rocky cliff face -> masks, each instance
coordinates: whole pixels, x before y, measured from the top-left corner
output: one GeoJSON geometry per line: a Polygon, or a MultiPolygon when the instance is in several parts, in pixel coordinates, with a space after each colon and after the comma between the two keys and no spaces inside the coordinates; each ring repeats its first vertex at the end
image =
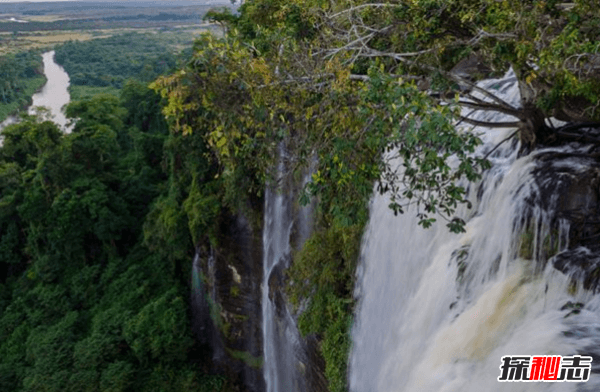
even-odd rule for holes
{"type": "Polygon", "coordinates": [[[196,290],[193,302],[194,326],[198,339],[208,344],[213,351],[214,371],[226,375],[240,391],[261,392],[266,389],[262,372],[263,356],[261,305],[262,258],[262,234],[252,227],[244,215],[240,214],[226,220],[221,229],[218,248],[199,249],[195,260],[194,271],[197,270],[202,284],[196,290]]]}
{"type": "MultiPolygon", "coordinates": [[[[218,248],[199,248],[194,263],[192,306],[194,318],[193,323],[199,343],[208,344],[213,352],[214,371],[226,375],[239,391],[262,392],[268,390],[264,372],[263,294],[264,266],[264,241],[268,241],[262,227],[255,227],[245,215],[230,216],[223,224],[218,248]]],[[[312,392],[327,391],[327,384],[324,374],[324,362],[318,351],[318,340],[312,336],[304,338],[297,336],[296,319],[285,293],[285,271],[293,262],[293,251],[300,248],[312,231],[312,217],[309,208],[299,208],[295,198],[301,184],[291,179],[284,184],[285,204],[289,207],[286,212],[290,225],[288,242],[290,251],[271,270],[267,280],[269,288],[268,297],[275,314],[274,327],[281,340],[293,340],[288,358],[289,365],[277,368],[279,385],[289,385],[292,390],[282,391],[272,380],[270,390],[281,392],[312,392]]],[[[262,216],[262,211],[252,211],[258,216],[262,216]]]]}
{"type": "Polygon", "coordinates": [[[554,151],[550,149],[532,153],[532,158],[536,164],[534,175],[539,191],[533,195],[529,201],[531,207],[523,221],[536,222],[536,227],[529,226],[529,230],[524,234],[521,249],[521,256],[528,259],[533,258],[541,261],[537,269],[542,270],[546,261],[550,263],[557,269],[572,279],[573,288],[578,285],[596,292],[600,284],[600,164],[594,151],[596,147],[584,144],[572,143],[554,151]]]}

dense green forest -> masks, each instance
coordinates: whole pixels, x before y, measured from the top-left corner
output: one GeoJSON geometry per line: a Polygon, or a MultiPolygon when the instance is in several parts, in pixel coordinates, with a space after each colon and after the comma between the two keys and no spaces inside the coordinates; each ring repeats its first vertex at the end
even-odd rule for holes
{"type": "Polygon", "coordinates": [[[197,25],[202,24],[202,16],[213,6],[202,2],[146,2],[142,1],[112,2],[107,6],[106,2],[72,1],[68,2],[57,2],[51,5],[41,2],[4,3],[0,13],[8,17],[0,17],[0,32],[21,33],[27,32],[89,30],[127,28],[169,28],[183,25],[197,25]],[[28,23],[21,23],[8,19],[14,17],[19,20],[24,20],[28,23]]]}
{"type": "Polygon", "coordinates": [[[159,76],[175,69],[179,57],[178,48],[191,46],[192,34],[165,32],[164,33],[148,34],[131,33],[83,42],[68,42],[57,47],[55,57],[56,62],[64,67],[70,78],[70,92],[75,94],[74,99],[86,97],[86,92],[95,93],[97,89],[90,89],[90,87],[107,87],[108,92],[114,92],[123,87],[126,80],[133,78],[148,83],[159,76]]]}
{"type": "Polygon", "coordinates": [[[302,311],[297,322],[301,333],[315,337],[330,391],[347,391],[347,365],[354,305],[353,290],[361,236],[368,217],[368,201],[374,190],[391,195],[390,208],[399,215],[411,205],[424,228],[442,219],[451,231],[461,232],[465,223],[454,214],[459,204],[470,204],[458,180],[477,180],[490,163],[471,154],[481,142],[477,134],[456,130],[454,123],[471,121],[461,116],[460,105],[513,115],[515,122],[477,125],[515,127],[524,154],[541,143],[558,143],[578,136],[547,128],[543,121],[552,115],[568,121],[597,121],[598,83],[598,8],[594,1],[580,0],[567,7],[557,2],[426,0],[379,3],[363,2],[339,3],[317,0],[256,0],[244,2],[235,16],[226,10],[208,14],[228,31],[225,37],[201,36],[178,71],[144,84],[175,65],[175,57],[165,59],[160,45],[139,39],[136,44],[148,57],[132,54],[122,37],[57,48],[57,60],[64,65],[76,85],[123,87],[119,97],[104,94],[70,104],[66,114],[79,119],[72,134],[62,135],[53,124],[28,118],[3,130],[4,143],[0,150],[0,267],[5,277],[0,286],[0,389],[5,390],[217,391],[236,390],[235,381],[210,374],[210,351],[193,338],[190,328],[189,283],[191,261],[197,245],[219,249],[222,225],[229,213],[245,212],[260,233],[260,202],[273,172],[281,143],[285,143],[291,172],[299,176],[317,158],[315,172],[303,191],[301,202],[318,201],[315,230],[287,273],[287,297],[302,311]],[[501,74],[511,67],[520,83],[523,104],[518,109],[476,89],[475,78],[501,74]],[[393,149],[404,166],[401,174],[384,157],[393,149]],[[466,72],[458,66],[472,60],[485,66],[466,72]],[[129,76],[141,76],[141,82],[125,81],[129,76]]]}
{"type": "Polygon", "coordinates": [[[37,90],[42,87],[46,80],[43,74],[43,69],[41,53],[38,51],[30,51],[7,55],[0,57],[0,123],[11,113],[29,104],[31,95],[37,90]]]}
{"type": "MultiPolygon", "coordinates": [[[[218,391],[232,387],[222,376],[211,376],[211,349],[197,343],[191,331],[189,306],[191,262],[199,232],[208,233],[206,219],[217,224],[221,206],[212,184],[216,166],[205,156],[206,144],[201,134],[186,138],[170,132],[162,111],[162,98],[146,84],[161,74],[174,70],[178,57],[174,48],[190,39],[190,35],[150,35],[135,33],[87,42],[71,42],[56,49],[56,57],[71,75],[72,84],[83,83],[87,90],[78,91],[80,100],[75,100],[66,108],[67,117],[79,119],[71,134],[63,134],[53,123],[23,114],[20,123],[3,128],[0,152],[0,346],[0,390],[13,391],[85,391],[218,391]]],[[[31,59],[22,54],[7,59],[31,59]]]]}
{"type": "Polygon", "coordinates": [[[70,104],[66,114],[79,119],[71,134],[64,134],[52,123],[25,116],[22,121],[3,130],[4,143],[0,149],[0,277],[0,389],[4,391],[219,391],[224,382],[221,377],[205,375],[211,354],[193,341],[188,307],[190,263],[195,248],[186,221],[193,221],[179,206],[199,190],[190,186],[192,175],[202,187],[213,169],[203,156],[203,141],[199,135],[192,143],[170,133],[161,113],[160,96],[142,84],[131,82],[124,86],[120,99],[110,95],[99,95],[91,99],[70,104]]]}

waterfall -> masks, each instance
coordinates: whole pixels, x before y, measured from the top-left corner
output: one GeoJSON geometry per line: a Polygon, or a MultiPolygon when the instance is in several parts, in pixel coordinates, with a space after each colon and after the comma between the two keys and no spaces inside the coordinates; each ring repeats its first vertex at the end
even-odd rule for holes
{"type": "MultiPolygon", "coordinates": [[[[292,209],[293,192],[284,175],[285,169],[285,152],[282,144],[279,153],[279,161],[277,169],[276,187],[271,186],[267,187],[265,197],[263,239],[263,262],[264,272],[262,288],[263,337],[264,351],[264,374],[267,392],[297,392],[305,390],[305,382],[300,371],[301,344],[295,321],[288,310],[283,292],[283,272],[289,265],[292,250],[290,240],[294,225],[294,215],[292,209]]],[[[304,226],[309,225],[306,213],[301,211],[299,222],[300,237],[306,236],[304,226]]]]}
{"type": "MultiPolygon", "coordinates": [[[[462,208],[456,213],[467,222],[465,234],[450,234],[443,221],[426,230],[418,226],[414,211],[396,217],[388,207],[389,199],[385,196],[375,195],[370,206],[370,221],[364,235],[356,291],[359,300],[354,328],[349,380],[351,392],[397,392],[562,391],[599,391],[600,381],[595,373],[587,383],[501,383],[497,381],[500,374],[501,357],[508,355],[591,355],[597,360],[600,337],[600,297],[578,285],[574,288],[568,275],[557,270],[551,260],[552,252],[568,251],[570,224],[558,214],[562,173],[569,172],[575,179],[591,162],[572,153],[549,161],[544,157],[561,152],[571,152],[584,147],[572,146],[540,149],[527,156],[518,157],[518,142],[503,144],[489,156],[492,166],[478,183],[466,186],[472,209],[462,208]],[[571,304],[584,304],[581,312],[573,312],[571,304]]],[[[520,104],[515,75],[510,71],[503,79],[483,81],[480,85],[516,107],[520,104]]],[[[485,142],[476,153],[484,155],[515,130],[475,128],[485,142]]],[[[486,121],[507,120],[505,115],[487,112],[472,117],[486,121]]]]}

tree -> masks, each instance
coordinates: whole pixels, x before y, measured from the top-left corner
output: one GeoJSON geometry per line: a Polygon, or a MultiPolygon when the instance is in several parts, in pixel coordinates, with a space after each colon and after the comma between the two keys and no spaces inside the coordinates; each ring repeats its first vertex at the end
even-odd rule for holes
{"type": "MultiPolygon", "coordinates": [[[[408,204],[417,204],[422,226],[429,226],[436,215],[446,218],[452,231],[462,230],[463,221],[453,216],[459,203],[467,203],[464,188],[456,184],[461,177],[474,181],[488,165],[485,160],[472,155],[480,140],[473,134],[456,131],[455,122],[492,127],[517,127],[523,153],[540,144],[573,140],[582,136],[578,124],[568,129],[553,129],[548,117],[587,123],[598,119],[600,57],[597,43],[600,12],[592,0],[580,0],[573,3],[481,0],[427,0],[371,2],[367,0],[346,2],[258,0],[241,5],[239,16],[212,17],[230,25],[229,34],[221,41],[203,37],[186,69],[154,85],[170,100],[165,112],[180,130],[206,129],[209,142],[223,166],[224,175],[234,174],[240,166],[253,168],[255,175],[266,180],[280,141],[286,138],[293,168],[306,163],[309,157],[318,155],[320,165],[308,189],[326,204],[342,192],[357,195],[353,185],[385,178],[378,190],[391,194],[391,209],[400,214],[408,204]],[[522,97],[520,107],[513,106],[475,84],[476,79],[501,74],[511,67],[516,73],[522,97]],[[512,120],[497,123],[477,121],[461,115],[460,107],[504,113],[512,120]],[[390,150],[395,150],[405,166],[401,174],[382,157],[390,150]],[[460,162],[455,167],[449,163],[454,155],[460,162]]],[[[337,215],[351,216],[350,209],[337,215]]],[[[360,192],[361,200],[371,192],[360,192]]]]}
{"type": "Polygon", "coordinates": [[[600,118],[597,108],[600,95],[600,62],[597,27],[600,22],[600,12],[595,1],[583,0],[567,3],[550,0],[534,2],[482,0],[471,1],[455,0],[378,1],[350,1],[346,7],[324,11],[319,16],[324,41],[331,43],[320,52],[327,57],[349,57],[357,70],[366,59],[384,64],[387,72],[420,81],[422,86],[427,86],[429,95],[441,102],[447,102],[456,92],[460,94],[459,104],[478,110],[497,111],[514,117],[516,121],[498,124],[462,119],[475,125],[496,126],[515,126],[519,128],[521,141],[529,147],[546,142],[552,135],[544,120],[552,116],[565,121],[594,121],[600,118]],[[521,107],[513,107],[492,94],[478,89],[464,71],[478,71],[480,77],[503,72],[512,67],[518,79],[521,96],[521,107]],[[474,96],[474,92],[486,95],[485,101],[474,96]]]}
{"type": "MultiPolygon", "coordinates": [[[[182,266],[194,251],[193,241],[175,244],[165,250],[151,250],[143,244],[143,224],[158,196],[169,191],[160,167],[167,130],[161,120],[159,96],[144,86],[130,82],[120,99],[102,94],[86,101],[73,102],[66,111],[79,119],[73,133],[65,134],[52,123],[33,116],[23,116],[20,122],[3,128],[3,143],[0,147],[0,329],[0,390],[15,391],[128,391],[221,391],[224,378],[203,374],[211,358],[196,351],[187,315],[186,286],[190,271],[182,266]],[[180,254],[179,267],[172,262],[180,254]]],[[[192,154],[195,146],[180,142],[186,146],[182,155],[188,165],[180,177],[195,175],[202,184],[202,153],[192,154]]],[[[178,229],[185,232],[189,229],[185,223],[178,229]]],[[[196,196],[191,202],[198,204],[202,199],[196,196]]],[[[176,208],[184,210],[181,202],[176,208]]]]}
{"type": "MultiPolygon", "coordinates": [[[[319,165],[307,192],[320,197],[321,207],[333,215],[333,219],[345,225],[351,225],[366,219],[362,207],[371,194],[373,184],[388,167],[382,157],[386,149],[395,144],[405,156],[413,181],[395,191],[424,206],[420,212],[424,226],[432,223],[426,212],[435,213],[438,209],[450,216],[465,192],[452,182],[463,175],[475,180],[484,161],[469,156],[479,141],[474,135],[456,132],[452,124],[452,112],[457,110],[456,106],[431,105],[433,100],[411,83],[399,84],[375,66],[371,67],[368,75],[352,75],[350,67],[335,59],[312,55],[316,44],[309,39],[291,39],[277,27],[270,31],[258,29],[260,36],[252,42],[234,31],[221,41],[207,36],[196,43],[195,52],[185,69],[169,77],[162,78],[153,86],[169,100],[165,112],[175,128],[185,133],[202,132],[221,166],[225,184],[236,189],[232,194],[261,193],[265,183],[274,180],[272,171],[281,143],[285,143],[288,150],[286,167],[292,172],[300,169],[317,156],[319,165]],[[449,157],[456,153],[461,164],[454,172],[450,168],[449,157]],[[413,131],[406,131],[404,117],[412,116],[413,131]],[[422,192],[433,188],[439,193],[436,197],[422,192]],[[444,152],[441,158],[437,151],[443,148],[444,152]],[[407,105],[397,104],[406,99],[407,105]],[[409,138],[404,144],[403,139],[407,134],[409,138]]],[[[396,212],[403,212],[403,205],[396,198],[391,205],[396,212]]],[[[449,221],[454,230],[459,221],[449,221]]]]}

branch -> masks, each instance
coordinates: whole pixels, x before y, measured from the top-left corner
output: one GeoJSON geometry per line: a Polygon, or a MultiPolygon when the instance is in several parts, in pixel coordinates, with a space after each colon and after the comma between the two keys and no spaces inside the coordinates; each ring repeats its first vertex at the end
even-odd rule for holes
{"type": "Polygon", "coordinates": [[[575,131],[579,130],[583,128],[598,128],[600,127],[600,123],[598,122],[585,122],[581,123],[568,125],[562,126],[564,127],[559,128],[559,132],[566,132],[575,131]]]}
{"type": "MultiPolygon", "coordinates": [[[[457,82],[462,83],[470,87],[471,89],[476,91],[489,98],[498,104],[505,110],[510,111],[512,116],[519,117],[514,114],[519,113],[518,109],[502,99],[465,78],[450,72],[444,71],[438,68],[424,64],[419,64],[416,62],[405,57],[412,57],[428,53],[433,51],[433,49],[422,50],[424,51],[403,53],[383,52],[369,48],[369,52],[360,55],[363,57],[389,57],[397,60],[411,66],[434,72],[438,72],[444,76],[457,82]]],[[[483,101],[469,94],[472,99],[475,100],[483,101]]]]}
{"type": "MultiPolygon", "coordinates": [[[[505,101],[488,91],[478,86],[474,83],[458,75],[448,72],[437,70],[437,71],[442,73],[445,76],[458,82],[466,84],[474,90],[480,92],[485,96],[491,99],[502,106],[503,108],[517,112],[517,108],[514,107],[505,101]]],[[[470,98],[475,100],[479,99],[470,94],[469,95],[470,98]]]]}
{"type": "Polygon", "coordinates": [[[491,122],[474,120],[463,116],[459,116],[460,120],[472,125],[491,128],[510,128],[519,127],[521,123],[520,121],[512,122],[491,122]]]}
{"type": "Polygon", "coordinates": [[[509,140],[513,138],[520,130],[518,129],[512,133],[506,138],[504,139],[500,142],[482,158],[485,160],[497,149],[504,143],[509,140]]]}
{"type": "Polygon", "coordinates": [[[370,7],[377,8],[390,7],[390,8],[399,6],[398,4],[380,3],[366,3],[368,4],[364,4],[346,9],[329,16],[332,19],[344,14],[353,12],[362,9],[370,7]]]}
{"type": "MultiPolygon", "coordinates": [[[[496,105],[489,103],[480,103],[465,101],[459,101],[458,104],[462,106],[472,108],[478,110],[494,111],[497,112],[502,113],[521,119],[522,116],[520,112],[515,110],[507,109],[501,106],[496,105]]],[[[444,100],[449,103],[453,103],[453,101],[448,99],[444,100]]]]}
{"type": "Polygon", "coordinates": [[[517,35],[508,33],[500,34],[493,34],[489,33],[482,29],[479,29],[478,34],[466,43],[467,44],[473,46],[477,44],[484,38],[493,38],[498,40],[513,39],[518,38],[517,35]]]}
{"type": "MultiPolygon", "coordinates": [[[[414,52],[399,53],[387,52],[382,52],[368,47],[369,51],[360,57],[390,57],[397,60],[411,65],[418,66],[419,65],[410,60],[409,60],[404,57],[413,57],[432,52],[435,49],[428,49],[420,51],[414,52]]],[[[420,65],[423,67],[425,65],[420,65]]]]}
{"type": "Polygon", "coordinates": [[[599,144],[600,144],[600,137],[595,137],[588,135],[576,133],[572,133],[561,131],[560,130],[556,132],[556,135],[562,138],[569,140],[578,142],[583,141],[588,143],[599,144]]]}

